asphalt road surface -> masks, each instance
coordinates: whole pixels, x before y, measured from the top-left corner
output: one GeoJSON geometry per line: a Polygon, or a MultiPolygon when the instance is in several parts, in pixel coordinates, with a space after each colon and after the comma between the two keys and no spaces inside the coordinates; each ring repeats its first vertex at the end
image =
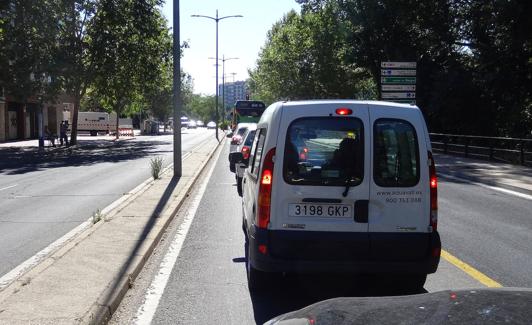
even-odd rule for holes
{"type": "MultiPolygon", "coordinates": [[[[153,324],[260,324],[280,314],[299,309],[325,299],[344,296],[381,296],[410,294],[389,284],[384,285],[374,278],[323,275],[310,277],[290,276],[283,278],[266,293],[250,294],[247,287],[244,259],[244,239],[241,228],[241,200],[237,194],[233,174],[229,172],[227,157],[229,147],[226,143],[208,181],[205,191],[196,189],[188,200],[198,200],[197,210],[191,210],[190,204],[185,204],[168,230],[166,235],[113,317],[111,324],[134,323],[147,314],[154,313],[149,317],[153,324]],[[167,281],[163,286],[164,291],[155,304],[146,302],[146,297],[154,295],[161,283],[154,280],[161,272],[169,247],[175,247],[175,238],[183,238],[183,231],[179,228],[186,213],[196,213],[167,281]]],[[[463,182],[441,178],[439,185],[439,229],[445,250],[470,266],[504,286],[532,287],[532,262],[530,258],[532,250],[532,201],[463,182]]],[[[433,292],[450,289],[484,288],[478,275],[442,258],[438,272],[429,276],[423,292],[433,292]]]]}
{"type": "MultiPolygon", "coordinates": [[[[53,150],[42,156],[24,149],[1,148],[0,155],[0,277],[8,272],[86,220],[96,211],[105,207],[150,177],[149,160],[156,156],[163,157],[165,166],[173,162],[173,135],[160,135],[158,136],[139,136],[134,139],[114,143],[113,141],[98,139],[80,142],[80,147],[72,150],[53,150]]],[[[189,130],[182,129],[182,151],[184,155],[207,138],[214,136],[214,130],[201,129],[189,130]]]]}

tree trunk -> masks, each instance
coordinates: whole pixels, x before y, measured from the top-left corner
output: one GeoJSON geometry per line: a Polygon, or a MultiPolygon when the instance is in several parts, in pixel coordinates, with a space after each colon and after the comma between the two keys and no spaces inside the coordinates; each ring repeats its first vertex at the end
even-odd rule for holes
{"type": "Polygon", "coordinates": [[[118,141],[119,137],[119,119],[120,111],[118,108],[116,111],[116,138],[118,141]]]}

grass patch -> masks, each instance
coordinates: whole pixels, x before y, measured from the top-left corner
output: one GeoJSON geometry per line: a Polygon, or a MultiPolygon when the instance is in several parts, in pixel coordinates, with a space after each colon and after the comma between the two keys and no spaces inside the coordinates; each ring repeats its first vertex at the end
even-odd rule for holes
{"type": "Polygon", "coordinates": [[[95,224],[100,221],[102,220],[103,216],[100,209],[97,209],[92,215],[92,223],[95,224]]]}
{"type": "Polygon", "coordinates": [[[160,178],[161,175],[160,174],[162,170],[163,164],[163,158],[161,157],[155,157],[150,160],[151,174],[154,179],[156,179],[160,178]]]}

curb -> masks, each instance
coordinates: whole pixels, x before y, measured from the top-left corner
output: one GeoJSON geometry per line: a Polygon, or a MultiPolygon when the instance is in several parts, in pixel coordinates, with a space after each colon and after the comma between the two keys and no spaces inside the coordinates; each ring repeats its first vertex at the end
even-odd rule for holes
{"type": "MultiPolygon", "coordinates": [[[[169,218],[165,222],[148,247],[145,254],[139,259],[135,265],[132,265],[132,272],[124,274],[122,278],[116,280],[110,284],[108,289],[105,290],[101,296],[110,298],[108,302],[104,304],[97,303],[88,311],[89,319],[89,324],[106,324],[110,319],[120,304],[123,298],[141,271],[170,224],[174,219],[177,213],[192,190],[195,182],[205,170],[206,166],[210,163],[213,156],[220,148],[225,139],[224,136],[218,143],[198,171],[192,177],[190,186],[186,188],[184,196],[171,213],[169,218]],[[112,291],[111,288],[117,288],[112,291]],[[115,286],[116,282],[119,284],[115,286]]],[[[170,165],[164,172],[171,171],[170,165]]]]}
{"type": "MultiPolygon", "coordinates": [[[[0,292],[1,292],[43,262],[48,258],[60,250],[69,243],[79,239],[79,236],[90,229],[95,230],[101,223],[92,223],[92,217],[90,217],[82,223],[31,257],[20,264],[14,269],[0,277],[0,292]]],[[[120,211],[145,191],[155,181],[151,176],[129,191],[127,195],[122,196],[108,205],[102,208],[101,211],[103,217],[111,217],[116,213],[120,211]]],[[[173,168],[173,162],[162,169],[161,174],[164,174],[173,168]]],[[[190,153],[181,156],[183,160],[190,156],[190,153]]],[[[59,151],[56,147],[52,152],[59,151]]],[[[192,150],[196,149],[199,146],[194,146],[192,150]]],[[[65,150],[68,148],[62,148],[65,150]]]]}

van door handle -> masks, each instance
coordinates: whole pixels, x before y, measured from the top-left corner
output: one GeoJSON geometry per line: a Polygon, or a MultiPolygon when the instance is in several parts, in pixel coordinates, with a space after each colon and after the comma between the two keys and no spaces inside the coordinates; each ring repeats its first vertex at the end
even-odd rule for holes
{"type": "Polygon", "coordinates": [[[369,200],[358,200],[355,202],[354,209],[354,221],[358,223],[368,223],[368,218],[369,200]]]}

